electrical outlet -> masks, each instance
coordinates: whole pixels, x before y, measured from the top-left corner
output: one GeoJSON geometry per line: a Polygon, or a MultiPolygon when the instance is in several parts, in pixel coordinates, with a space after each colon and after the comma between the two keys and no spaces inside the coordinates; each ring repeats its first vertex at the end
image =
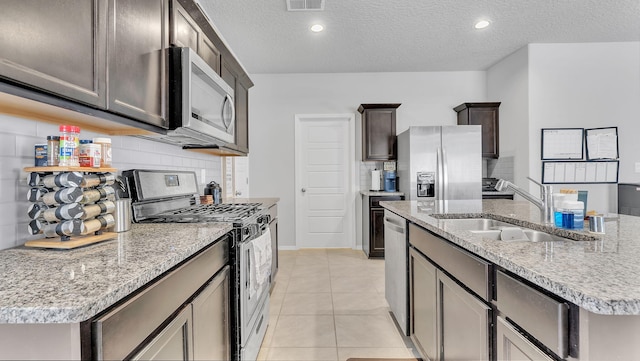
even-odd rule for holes
{"type": "Polygon", "coordinates": [[[635,165],[635,173],[640,173],[640,162],[636,162],[635,165]]]}

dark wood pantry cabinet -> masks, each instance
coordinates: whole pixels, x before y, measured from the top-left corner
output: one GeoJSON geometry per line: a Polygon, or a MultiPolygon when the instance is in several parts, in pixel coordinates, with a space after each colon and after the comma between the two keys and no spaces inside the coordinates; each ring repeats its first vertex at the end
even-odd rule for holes
{"type": "Polygon", "coordinates": [[[499,110],[500,102],[483,102],[479,103],[464,103],[454,108],[457,113],[457,125],[482,125],[482,157],[487,158],[499,158],[499,110]]]}
{"type": "Polygon", "coordinates": [[[362,116],[362,161],[375,161],[394,160],[397,158],[396,131],[396,109],[402,104],[361,104],[358,109],[362,116]]]}

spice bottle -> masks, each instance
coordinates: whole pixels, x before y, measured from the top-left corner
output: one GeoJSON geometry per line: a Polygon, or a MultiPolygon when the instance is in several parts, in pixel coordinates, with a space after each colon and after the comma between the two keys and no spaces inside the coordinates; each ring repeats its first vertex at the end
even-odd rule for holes
{"type": "Polygon", "coordinates": [[[59,149],[60,137],[58,136],[47,136],[47,166],[59,166],[59,155],[60,151],[59,149]]]}
{"type": "Polygon", "coordinates": [[[92,140],[80,140],[80,167],[90,167],[99,168],[101,164],[100,148],[100,144],[94,144],[92,140]]]}
{"type": "Polygon", "coordinates": [[[75,126],[61,125],[59,128],[60,133],[59,142],[59,147],[60,151],[59,156],[59,165],[68,167],[75,166],[79,166],[79,134],[80,128],[75,126]]]}
{"type": "Polygon", "coordinates": [[[94,138],[93,141],[94,144],[99,144],[101,147],[100,154],[101,152],[101,167],[111,167],[112,163],[111,138],[94,138]]]}

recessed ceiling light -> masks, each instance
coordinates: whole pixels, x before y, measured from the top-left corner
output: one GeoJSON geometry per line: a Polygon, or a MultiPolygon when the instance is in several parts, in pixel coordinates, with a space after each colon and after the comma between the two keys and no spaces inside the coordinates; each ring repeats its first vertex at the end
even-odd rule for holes
{"type": "Polygon", "coordinates": [[[475,29],[483,29],[489,26],[490,24],[490,22],[486,20],[480,20],[474,25],[475,29]]]}
{"type": "Polygon", "coordinates": [[[320,32],[324,30],[324,26],[320,24],[315,24],[311,26],[310,29],[313,32],[320,32]]]}

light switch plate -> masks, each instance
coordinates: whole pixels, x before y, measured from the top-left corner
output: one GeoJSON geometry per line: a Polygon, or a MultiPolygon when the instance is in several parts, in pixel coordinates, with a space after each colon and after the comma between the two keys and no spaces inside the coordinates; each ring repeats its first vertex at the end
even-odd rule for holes
{"type": "Polygon", "coordinates": [[[640,162],[636,162],[635,165],[635,173],[640,173],[640,162]]]}

